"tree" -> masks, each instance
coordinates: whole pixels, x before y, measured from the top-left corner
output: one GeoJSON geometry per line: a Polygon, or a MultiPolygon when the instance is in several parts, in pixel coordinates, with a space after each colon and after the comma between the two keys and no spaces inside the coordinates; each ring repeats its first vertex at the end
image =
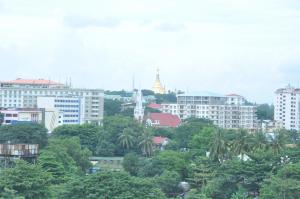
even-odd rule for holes
{"type": "Polygon", "coordinates": [[[194,118],[190,118],[183,121],[182,125],[175,129],[174,134],[174,139],[177,143],[179,146],[179,148],[188,148],[188,146],[191,141],[193,136],[200,133],[202,129],[207,128],[214,127],[212,122],[210,120],[194,118]]]}
{"type": "Polygon", "coordinates": [[[46,170],[54,172],[52,173],[59,172],[63,172],[69,174],[69,175],[74,174],[76,175],[85,174],[87,169],[91,168],[91,164],[88,158],[91,156],[91,152],[87,149],[81,147],[79,137],[73,137],[71,138],[53,138],[49,140],[49,145],[42,151],[40,156],[38,160],[39,160],[42,166],[46,170]],[[57,160],[56,167],[52,167],[53,165],[52,159],[57,160]],[[62,165],[65,171],[61,171],[60,165],[62,165]]]}
{"type": "Polygon", "coordinates": [[[141,149],[142,153],[148,157],[152,156],[153,155],[154,147],[153,138],[150,132],[148,131],[144,131],[142,135],[140,136],[140,140],[139,145],[141,149]]]}
{"type": "Polygon", "coordinates": [[[237,133],[236,139],[234,141],[232,146],[232,150],[235,155],[241,155],[241,159],[244,160],[244,154],[245,154],[250,151],[249,139],[249,135],[248,135],[247,131],[243,130],[239,130],[237,133]]]}
{"type": "Polygon", "coordinates": [[[167,170],[170,171],[174,171],[178,173],[183,180],[186,176],[187,177],[188,157],[188,153],[179,152],[175,151],[171,151],[164,150],[166,151],[162,151],[156,155],[152,158],[152,167],[154,171],[158,171],[154,174],[159,175],[164,172],[163,171],[167,170]]]}
{"type": "Polygon", "coordinates": [[[198,132],[198,133],[193,136],[188,145],[191,150],[193,151],[193,149],[198,149],[198,152],[203,155],[208,151],[209,151],[210,145],[213,139],[213,134],[215,130],[213,127],[205,127],[198,132]]]}
{"type": "Polygon", "coordinates": [[[125,149],[129,149],[133,146],[134,142],[134,134],[133,130],[129,128],[125,128],[121,134],[120,134],[118,138],[119,142],[125,149]]]}
{"type": "Polygon", "coordinates": [[[273,120],[274,118],[274,105],[264,104],[260,104],[262,105],[257,106],[257,118],[260,120],[273,120]]]}
{"type": "Polygon", "coordinates": [[[286,165],[281,169],[280,169],[276,175],[273,175],[263,183],[261,190],[260,198],[265,199],[298,199],[300,195],[300,162],[297,162],[299,163],[286,165]]]}
{"type": "Polygon", "coordinates": [[[263,132],[259,131],[260,132],[255,133],[251,136],[249,142],[250,140],[250,144],[253,151],[260,150],[264,150],[266,149],[268,145],[267,141],[266,136],[263,132]]]}
{"type": "Polygon", "coordinates": [[[137,176],[139,168],[139,156],[138,158],[137,154],[133,153],[129,153],[125,155],[123,161],[123,166],[124,170],[130,173],[130,175],[137,176]]]}
{"type": "Polygon", "coordinates": [[[286,138],[285,131],[278,131],[276,132],[275,132],[273,137],[271,137],[271,140],[269,144],[270,148],[274,151],[272,152],[277,155],[278,154],[284,149],[286,142],[286,138]]]}
{"type": "Polygon", "coordinates": [[[52,134],[55,137],[67,138],[78,137],[80,138],[80,143],[83,147],[87,147],[90,151],[95,152],[98,143],[98,138],[103,132],[104,131],[102,127],[97,126],[89,124],[85,124],[83,125],[63,125],[56,128],[54,130],[52,134]]]}
{"type": "Polygon", "coordinates": [[[120,172],[101,172],[96,174],[87,176],[80,179],[77,179],[67,185],[65,194],[64,194],[63,198],[76,199],[80,198],[99,199],[119,199],[123,198],[148,199],[166,199],[165,195],[161,191],[154,182],[153,180],[147,178],[143,179],[135,177],[131,177],[128,173],[120,172]]]}
{"type": "Polygon", "coordinates": [[[171,171],[165,170],[164,171],[157,179],[157,182],[164,193],[169,197],[173,197],[179,194],[179,191],[178,186],[181,179],[179,174],[175,171],[171,171]]]}
{"type": "Polygon", "coordinates": [[[227,150],[227,145],[226,141],[224,137],[224,131],[220,129],[217,129],[214,134],[213,140],[211,144],[210,151],[210,155],[211,159],[215,160],[221,163],[223,162],[225,158],[228,151],[227,150]]]}
{"type": "Polygon", "coordinates": [[[143,89],[142,91],[142,95],[145,96],[153,95],[154,97],[155,93],[151,90],[143,89]]]}
{"type": "Polygon", "coordinates": [[[39,144],[39,147],[42,148],[47,144],[48,137],[47,132],[47,130],[43,125],[35,123],[20,123],[18,124],[12,125],[8,125],[0,126],[0,140],[5,142],[9,141],[13,143],[24,143],[35,144],[39,144]]]}
{"type": "Polygon", "coordinates": [[[104,116],[113,116],[119,114],[121,112],[121,108],[122,102],[118,100],[106,99],[104,101],[104,116]]]}
{"type": "Polygon", "coordinates": [[[18,195],[29,199],[34,199],[47,198],[49,195],[49,186],[52,178],[51,174],[45,171],[38,165],[33,165],[21,160],[16,163],[16,166],[13,168],[6,169],[1,171],[0,180],[0,194],[4,192],[5,189],[16,191],[18,195]]]}

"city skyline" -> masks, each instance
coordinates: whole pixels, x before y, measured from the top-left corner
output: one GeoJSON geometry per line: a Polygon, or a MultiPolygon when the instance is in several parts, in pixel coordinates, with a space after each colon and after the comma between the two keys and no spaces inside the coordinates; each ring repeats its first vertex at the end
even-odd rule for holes
{"type": "Polygon", "coordinates": [[[289,83],[295,87],[300,87],[299,47],[300,2],[291,0],[285,1],[270,0],[262,1],[242,1],[232,0],[226,1],[220,0],[208,1],[153,1],[149,2],[140,0],[119,1],[115,0],[109,1],[45,1],[41,2],[36,0],[21,1],[17,0],[11,1],[4,0],[0,2],[0,51],[1,67],[0,80],[9,80],[20,78],[28,79],[41,78],[64,82],[71,77],[74,86],[86,88],[102,88],[106,90],[130,90],[132,86],[132,77],[135,76],[136,84],[140,83],[142,88],[152,89],[155,78],[155,71],[159,67],[162,82],[168,90],[200,91],[207,90],[223,94],[234,93],[241,94],[251,101],[261,103],[273,103],[276,89],[285,87],[289,83]]]}

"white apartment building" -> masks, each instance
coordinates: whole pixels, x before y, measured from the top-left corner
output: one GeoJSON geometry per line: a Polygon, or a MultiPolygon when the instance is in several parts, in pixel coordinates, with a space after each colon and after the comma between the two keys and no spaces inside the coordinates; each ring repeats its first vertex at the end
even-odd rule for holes
{"type": "Polygon", "coordinates": [[[58,121],[59,125],[66,124],[83,124],[84,122],[85,106],[84,98],[82,97],[62,96],[48,97],[41,96],[37,97],[37,105],[39,108],[56,109],[59,113],[58,121]]]}
{"type": "Polygon", "coordinates": [[[209,92],[200,92],[196,93],[181,94],[177,96],[177,104],[162,104],[163,108],[163,112],[171,113],[178,115],[182,119],[186,119],[190,117],[203,118],[209,119],[216,125],[222,128],[232,129],[245,128],[243,129],[255,130],[257,127],[256,106],[250,105],[246,105],[246,100],[241,96],[235,94],[227,95],[221,95],[209,92]]]}
{"type": "Polygon", "coordinates": [[[178,104],[174,103],[166,104],[168,103],[164,103],[160,105],[162,106],[161,111],[164,113],[169,113],[173,115],[179,115],[178,108],[178,104]]]}
{"type": "MultiPolygon", "coordinates": [[[[0,82],[0,107],[9,108],[38,108],[38,98],[40,97],[65,98],[69,97],[80,98],[82,99],[81,104],[83,106],[84,112],[80,117],[80,121],[83,121],[83,123],[91,123],[100,124],[103,118],[103,105],[104,91],[101,89],[83,89],[71,88],[71,86],[55,82],[49,80],[39,79],[17,79],[12,81],[4,81],[0,82]]],[[[52,106],[48,107],[44,104],[44,108],[53,108],[52,106]]],[[[65,103],[70,103],[71,106],[73,102],[62,102],[68,105],[65,103]]],[[[60,109],[61,107],[55,107],[60,109]]],[[[75,120],[74,118],[69,120],[75,120]]]]}
{"type": "Polygon", "coordinates": [[[295,130],[299,131],[300,129],[300,89],[298,88],[294,88],[289,85],[287,86],[288,87],[277,89],[275,93],[276,95],[274,106],[275,104],[274,116],[274,120],[278,122],[281,122],[283,127],[284,128],[288,130],[295,130]]]}

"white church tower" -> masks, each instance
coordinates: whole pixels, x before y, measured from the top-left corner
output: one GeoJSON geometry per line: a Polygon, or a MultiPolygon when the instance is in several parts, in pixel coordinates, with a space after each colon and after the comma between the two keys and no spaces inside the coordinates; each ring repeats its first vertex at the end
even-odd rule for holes
{"type": "Polygon", "coordinates": [[[137,92],[136,99],[136,105],[134,111],[134,118],[141,123],[143,122],[144,113],[143,102],[143,98],[142,93],[140,88],[137,92]]]}

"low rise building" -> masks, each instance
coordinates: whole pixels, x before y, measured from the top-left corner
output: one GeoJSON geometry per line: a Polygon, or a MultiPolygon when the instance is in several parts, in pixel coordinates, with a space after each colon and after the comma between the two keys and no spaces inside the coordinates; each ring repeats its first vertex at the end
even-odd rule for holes
{"type": "Polygon", "coordinates": [[[181,120],[180,119],[177,115],[173,115],[169,113],[151,113],[147,115],[145,120],[147,126],[156,127],[164,128],[169,127],[173,128],[177,127],[181,124],[181,120]]]}

